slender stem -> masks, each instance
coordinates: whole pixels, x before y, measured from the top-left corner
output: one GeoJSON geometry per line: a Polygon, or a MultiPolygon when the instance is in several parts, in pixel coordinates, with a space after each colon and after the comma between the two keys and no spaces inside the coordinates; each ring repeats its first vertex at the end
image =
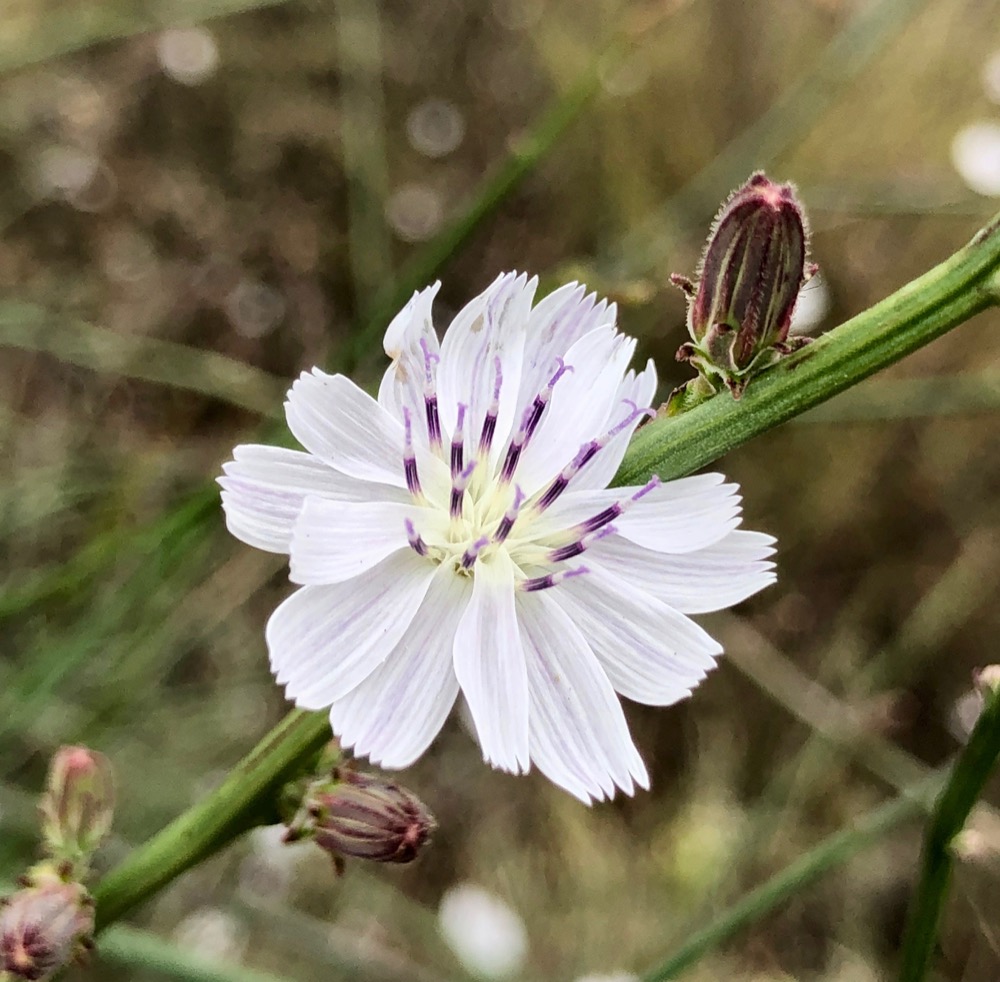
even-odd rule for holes
{"type": "Polygon", "coordinates": [[[100,947],[100,958],[102,963],[116,964],[132,970],[145,969],[192,982],[291,982],[287,978],[240,965],[228,964],[196,954],[147,932],[124,925],[117,925],[102,936],[100,947]]]}
{"type": "Polygon", "coordinates": [[[256,824],[278,820],[274,809],[278,791],[331,738],[326,715],[295,710],[289,713],[230,773],[220,786],[131,854],[101,881],[94,892],[97,908],[97,929],[101,930],[186,870],[256,824]]]}
{"type": "Polygon", "coordinates": [[[1000,756],[1000,687],[992,690],[965,747],[961,753],[936,804],[924,842],[921,877],[911,905],[903,940],[900,982],[921,982],[926,977],[935,950],[938,925],[948,889],[952,866],[952,843],[963,827],[970,812],[980,795],[1000,756]]]}
{"type": "Polygon", "coordinates": [[[936,773],[911,788],[908,792],[870,812],[851,827],[834,833],[790,865],[747,894],[703,929],[694,934],[662,964],[645,975],[642,982],[662,982],[676,977],[710,951],[716,948],[827,872],[877,842],[884,835],[929,808],[934,796],[944,782],[944,773],[936,773]]]}
{"type": "MultiPolygon", "coordinates": [[[[718,396],[678,418],[657,420],[640,430],[630,447],[617,479],[621,483],[644,482],[652,471],[668,479],[689,473],[768,429],[829,398],[930,341],[998,300],[997,271],[1000,266],[1000,215],[950,259],[755,380],[739,403],[727,395],[718,396]]],[[[96,890],[99,926],[107,925],[200,859],[207,856],[248,827],[295,764],[316,750],[326,734],[325,718],[294,712],[272,732],[217,790],[135,852],[105,878],[96,890]]],[[[848,845],[834,841],[827,866],[851,853],[848,845]]],[[[801,861],[779,884],[796,884],[802,877],[801,861]]],[[[871,828],[871,837],[886,827],[884,817],[871,828]]]]}

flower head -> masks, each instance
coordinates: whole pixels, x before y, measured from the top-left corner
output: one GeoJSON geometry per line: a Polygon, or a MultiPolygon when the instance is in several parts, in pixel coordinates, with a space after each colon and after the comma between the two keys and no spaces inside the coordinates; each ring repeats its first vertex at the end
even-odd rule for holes
{"type": "Polygon", "coordinates": [[[647,772],[632,742],[617,693],[644,704],[666,705],[688,696],[722,652],[718,644],[685,615],[728,607],[772,583],[771,537],[741,530],[738,490],[716,473],[639,487],[607,488],[655,394],[653,363],[638,373],[627,368],[636,342],[616,331],[616,308],[570,283],[532,306],[537,280],[506,273],[456,315],[440,344],[430,314],[438,284],[416,294],[386,330],[385,349],[392,360],[374,400],[344,376],[307,371],[293,386],[285,406],[289,428],[307,452],[255,445],[238,447],[221,480],[228,528],[245,543],[290,556],[290,580],[302,586],[272,614],[266,633],[272,669],[297,706],[329,710],[332,727],[344,746],[386,768],[405,767],[422,755],[444,723],[461,689],[468,704],[485,760],[501,770],[523,774],[532,765],[585,802],[648,786],[647,772]]]}
{"type": "Polygon", "coordinates": [[[717,215],[700,264],[697,287],[679,275],[671,280],[688,294],[688,328],[692,339],[679,349],[677,359],[691,362],[708,388],[717,390],[724,384],[738,399],[750,378],[806,342],[801,338],[788,339],[799,290],[815,269],[807,263],[808,229],[803,210],[792,184],[779,185],[758,171],[730,196],[717,215]]]}

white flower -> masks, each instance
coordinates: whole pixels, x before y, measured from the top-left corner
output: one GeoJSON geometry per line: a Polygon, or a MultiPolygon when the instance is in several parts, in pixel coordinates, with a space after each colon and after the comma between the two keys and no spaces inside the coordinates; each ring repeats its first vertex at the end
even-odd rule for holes
{"type": "Polygon", "coordinates": [[[636,341],[616,332],[616,308],[570,283],[531,307],[537,280],[506,273],[457,314],[440,345],[432,324],[431,305],[439,284],[416,294],[386,330],[385,347],[392,360],[374,400],[344,376],[308,371],[292,387],[286,405],[288,426],[307,452],[257,445],[238,446],[221,479],[228,528],[256,548],[290,555],[290,579],[302,586],[274,611],[266,632],[272,670],[298,707],[330,710],[331,727],[344,746],[386,768],[405,768],[423,753],[443,725],[460,690],[467,700],[484,757],[497,769],[523,774],[532,765],[586,803],[649,784],[615,692],[644,704],[669,705],[689,695],[720,655],[721,647],[687,616],[736,604],[773,581],[770,536],[740,530],[739,489],[714,473],[640,487],[607,488],[657,388],[652,362],[639,374],[627,369],[636,341]]]}
{"type": "Polygon", "coordinates": [[[438,914],[440,928],[445,940],[461,963],[472,973],[485,978],[498,979],[512,975],[522,967],[528,951],[528,938],[524,922],[505,902],[495,895],[471,883],[462,883],[448,889],[442,898],[438,914]]]}

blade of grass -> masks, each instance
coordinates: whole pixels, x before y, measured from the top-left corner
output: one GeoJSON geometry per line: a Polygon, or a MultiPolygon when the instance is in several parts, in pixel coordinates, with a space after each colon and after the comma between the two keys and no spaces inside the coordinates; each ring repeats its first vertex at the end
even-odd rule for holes
{"type": "Polygon", "coordinates": [[[220,354],[154,338],[123,334],[28,303],[8,301],[0,304],[0,345],[50,354],[67,363],[101,372],[163,384],[215,398],[265,416],[278,417],[287,383],[250,365],[220,354]]]}
{"type": "Polygon", "coordinates": [[[944,783],[945,773],[936,773],[912,787],[899,797],[865,815],[850,827],[835,833],[724,911],[704,928],[694,933],[666,961],[642,976],[642,982],[661,982],[676,978],[706,955],[733,938],[741,931],[817,880],[827,872],[880,841],[885,835],[929,808],[933,797],[944,783]]]}
{"type": "Polygon", "coordinates": [[[97,44],[176,25],[184,26],[282,4],[289,0],[189,0],[137,5],[93,0],[86,2],[68,0],[41,14],[36,6],[27,4],[19,26],[12,15],[0,40],[0,74],[7,73],[75,52],[97,44]]]}
{"type": "Polygon", "coordinates": [[[900,982],[922,982],[927,976],[935,949],[939,922],[948,891],[952,868],[952,844],[964,826],[970,812],[981,794],[1000,757],[1000,686],[993,685],[986,697],[984,707],[965,747],[960,754],[936,803],[924,842],[920,880],[909,911],[902,947],[900,982]]]}

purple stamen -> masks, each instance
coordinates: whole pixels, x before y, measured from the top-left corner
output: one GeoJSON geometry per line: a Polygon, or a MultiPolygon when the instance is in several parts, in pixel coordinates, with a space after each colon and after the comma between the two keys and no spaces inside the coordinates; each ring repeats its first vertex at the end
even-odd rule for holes
{"type": "Polygon", "coordinates": [[[459,403],[457,410],[457,421],[451,444],[450,461],[451,473],[453,478],[462,472],[464,457],[464,423],[467,407],[464,403],[459,403]]]}
{"type": "Polygon", "coordinates": [[[485,417],[479,444],[479,456],[484,456],[489,453],[494,436],[499,409],[499,398],[502,382],[502,363],[498,355],[494,357],[495,378],[493,396],[485,417]]]}
{"type": "Polygon", "coordinates": [[[616,528],[612,525],[606,525],[595,532],[583,535],[578,539],[568,545],[554,549],[548,553],[547,560],[554,562],[564,561],[583,552],[596,542],[608,536],[616,533],[616,528]]]}
{"type": "Polygon", "coordinates": [[[513,501],[505,513],[492,537],[494,542],[499,544],[505,541],[509,534],[518,516],[521,506],[524,502],[525,498],[520,486],[515,486],[515,492],[513,501]]]}
{"type": "Polygon", "coordinates": [[[464,553],[460,562],[461,569],[469,569],[474,564],[479,554],[490,542],[489,537],[484,536],[474,542],[464,553]]]}
{"type": "Polygon", "coordinates": [[[562,358],[557,358],[558,368],[547,384],[535,398],[526,417],[523,427],[525,432],[525,443],[531,438],[552,395],[555,385],[566,372],[574,370],[572,366],[567,366],[562,358]]]}
{"type": "Polygon", "coordinates": [[[427,555],[427,548],[426,544],[415,528],[414,523],[409,519],[405,519],[405,526],[409,545],[418,555],[423,557],[427,555]]]}
{"type": "Polygon", "coordinates": [[[431,446],[435,448],[440,448],[442,441],[436,389],[432,366],[440,360],[440,356],[430,351],[429,346],[425,338],[421,338],[419,342],[424,355],[425,367],[425,380],[424,395],[426,419],[429,439],[431,446]]]}
{"type": "Polygon", "coordinates": [[[589,573],[589,569],[585,565],[572,569],[558,572],[539,577],[518,581],[517,588],[524,592],[533,592],[553,587],[572,577],[589,573]]]}
{"type": "Polygon", "coordinates": [[[525,412],[522,418],[522,423],[515,434],[508,448],[500,474],[500,482],[507,482],[512,478],[517,466],[522,451],[527,439],[526,425],[532,411],[530,406],[525,412]]]}
{"type": "MultiPolygon", "coordinates": [[[[649,408],[639,409],[632,400],[624,400],[625,403],[631,406],[633,411],[623,420],[601,437],[583,445],[572,462],[564,468],[539,498],[535,506],[539,512],[550,506],[561,494],[575,475],[601,450],[617,435],[625,429],[640,415],[655,416],[655,411],[649,408]]],[[[609,521],[616,516],[612,515],[605,520],[609,521]]]]}
{"type": "Polygon", "coordinates": [[[593,532],[618,517],[630,508],[639,500],[653,489],[661,484],[660,478],[654,475],[649,482],[628,498],[623,499],[602,510],[602,511],[581,523],[575,528],[584,535],[593,532]]]}
{"type": "Polygon", "coordinates": [[[463,497],[471,476],[476,466],[476,462],[472,461],[462,472],[453,479],[450,501],[450,514],[453,520],[461,517],[462,511],[463,497]]]}
{"type": "Polygon", "coordinates": [[[404,406],[403,410],[405,431],[404,454],[404,471],[408,489],[414,497],[422,498],[422,491],[419,479],[412,437],[412,417],[409,409],[404,406]]]}

